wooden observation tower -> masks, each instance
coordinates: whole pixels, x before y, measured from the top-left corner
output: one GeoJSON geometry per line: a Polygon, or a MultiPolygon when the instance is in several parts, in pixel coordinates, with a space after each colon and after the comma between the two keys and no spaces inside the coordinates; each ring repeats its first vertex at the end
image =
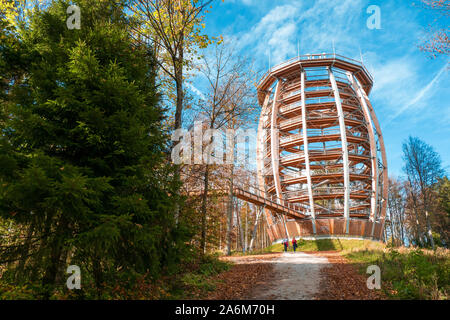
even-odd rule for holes
{"type": "Polygon", "coordinates": [[[299,236],[305,238],[343,237],[377,239],[381,238],[386,213],[388,182],[386,154],[380,127],[373,108],[368,97],[373,85],[373,79],[362,63],[336,54],[315,54],[296,57],[270,69],[258,83],[258,100],[262,108],[258,129],[257,154],[259,197],[276,201],[280,205],[293,208],[299,213],[298,217],[281,213],[266,207],[264,211],[267,220],[270,239],[274,241],[288,237],[299,236]]]}

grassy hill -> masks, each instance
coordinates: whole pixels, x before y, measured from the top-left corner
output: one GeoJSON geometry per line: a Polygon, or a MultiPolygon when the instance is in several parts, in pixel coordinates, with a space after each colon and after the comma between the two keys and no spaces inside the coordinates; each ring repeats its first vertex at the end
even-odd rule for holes
{"type": "Polygon", "coordinates": [[[380,267],[381,273],[382,289],[389,297],[394,299],[447,300],[450,294],[450,249],[439,248],[435,251],[425,249],[413,248],[403,248],[371,249],[360,249],[343,251],[342,255],[357,265],[360,272],[365,275],[368,265],[376,265],[380,267]]]}
{"type": "MultiPolygon", "coordinates": [[[[297,242],[298,246],[297,250],[300,251],[312,252],[321,251],[339,251],[357,249],[361,248],[376,249],[381,249],[386,248],[384,244],[380,242],[368,240],[363,240],[331,239],[320,239],[318,240],[298,240],[297,242]]],[[[284,251],[284,246],[280,243],[281,244],[275,244],[261,250],[254,250],[251,254],[271,253],[284,251]]],[[[291,242],[288,251],[294,251],[291,242]]],[[[233,255],[242,255],[242,252],[234,252],[233,255]]]]}

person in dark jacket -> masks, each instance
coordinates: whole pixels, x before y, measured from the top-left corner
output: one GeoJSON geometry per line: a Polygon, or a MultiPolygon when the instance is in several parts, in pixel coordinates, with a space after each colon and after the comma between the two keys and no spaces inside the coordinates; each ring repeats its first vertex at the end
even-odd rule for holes
{"type": "Polygon", "coordinates": [[[287,252],[287,249],[289,245],[289,243],[287,239],[286,238],[283,242],[284,246],[284,251],[287,252]]]}
{"type": "Polygon", "coordinates": [[[296,242],[295,236],[292,240],[292,243],[294,252],[296,252],[297,244],[297,240],[296,242]]]}

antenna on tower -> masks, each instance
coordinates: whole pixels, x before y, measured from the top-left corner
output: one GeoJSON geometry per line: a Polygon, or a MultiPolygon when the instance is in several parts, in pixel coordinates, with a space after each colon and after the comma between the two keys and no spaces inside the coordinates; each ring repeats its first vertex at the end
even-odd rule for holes
{"type": "Polygon", "coordinates": [[[336,55],[335,48],[335,43],[333,38],[332,41],[333,51],[334,57],[336,55]]]}
{"type": "Polygon", "coordinates": [[[271,51],[269,46],[269,70],[271,70],[271,51]]]}
{"type": "Polygon", "coordinates": [[[300,57],[300,51],[299,44],[299,40],[297,40],[297,45],[298,53],[297,57],[300,57]]]}
{"type": "Polygon", "coordinates": [[[360,55],[361,63],[364,64],[362,51],[361,48],[362,47],[359,47],[360,55]]]}

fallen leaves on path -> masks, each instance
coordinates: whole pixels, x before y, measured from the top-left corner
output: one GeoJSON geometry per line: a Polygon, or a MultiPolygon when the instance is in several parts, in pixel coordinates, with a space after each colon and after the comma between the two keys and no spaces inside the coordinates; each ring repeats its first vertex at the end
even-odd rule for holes
{"type": "Polygon", "coordinates": [[[371,290],[367,288],[366,282],[369,274],[366,276],[358,273],[357,266],[344,257],[338,252],[328,251],[330,252],[312,252],[310,253],[328,258],[330,264],[321,269],[322,278],[321,283],[321,292],[316,298],[320,300],[378,300],[385,299],[385,296],[378,290],[371,290]]]}
{"type": "Polygon", "coordinates": [[[273,254],[267,254],[236,257],[225,257],[221,260],[232,262],[234,263],[230,270],[220,274],[214,279],[219,281],[219,283],[214,291],[209,294],[205,299],[212,300],[231,300],[248,299],[255,285],[259,284],[263,284],[268,281],[273,277],[273,263],[270,261],[282,255],[278,253],[273,254]]]}

